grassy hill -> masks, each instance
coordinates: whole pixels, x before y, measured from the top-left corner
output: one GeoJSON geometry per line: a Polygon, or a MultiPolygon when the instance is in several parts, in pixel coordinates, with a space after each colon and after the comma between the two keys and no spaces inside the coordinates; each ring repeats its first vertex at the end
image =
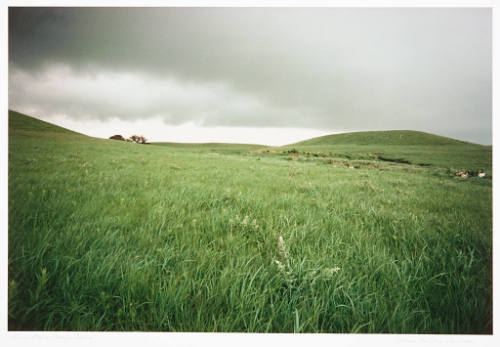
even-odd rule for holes
{"type": "Polygon", "coordinates": [[[390,131],[377,131],[357,132],[329,135],[319,137],[299,142],[292,145],[301,146],[349,145],[402,145],[406,146],[411,145],[423,145],[430,146],[467,144],[467,142],[457,140],[445,137],[417,131],[401,130],[394,130],[390,131]]]}
{"type": "Polygon", "coordinates": [[[12,133],[12,135],[20,136],[24,135],[28,136],[32,135],[39,136],[46,136],[50,134],[64,134],[73,136],[78,135],[85,136],[80,134],[56,125],[13,111],[9,110],[9,134],[12,133]]]}
{"type": "Polygon", "coordinates": [[[417,131],[374,131],[370,132],[358,132],[343,134],[338,134],[319,137],[281,147],[277,150],[286,152],[294,150],[305,156],[314,155],[331,158],[344,158],[352,160],[369,161],[377,160],[397,162],[415,165],[449,169],[451,171],[462,171],[467,170],[487,172],[491,175],[492,157],[492,147],[475,144],[417,131]]]}
{"type": "Polygon", "coordinates": [[[295,145],[276,148],[233,145],[142,145],[88,137],[9,111],[8,224],[9,231],[8,282],[9,330],[288,332],[375,333],[492,333],[492,201],[491,176],[460,178],[434,157],[449,153],[448,163],[470,169],[482,167],[491,174],[491,148],[467,144],[417,145],[345,144],[295,145]],[[431,166],[383,161],[380,155],[391,157],[416,155],[431,166]]]}

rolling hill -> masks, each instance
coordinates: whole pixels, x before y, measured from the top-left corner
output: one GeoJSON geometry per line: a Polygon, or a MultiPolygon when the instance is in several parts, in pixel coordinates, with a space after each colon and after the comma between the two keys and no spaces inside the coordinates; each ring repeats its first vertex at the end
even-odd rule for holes
{"type": "Polygon", "coordinates": [[[374,160],[374,159],[404,163],[422,166],[429,166],[459,170],[481,170],[491,173],[492,147],[480,145],[445,137],[417,131],[401,130],[393,130],[391,131],[380,131],[356,132],[323,136],[280,147],[284,151],[296,150],[301,153],[311,153],[326,157],[336,157],[356,160],[374,160]]]}
{"type": "MultiPolygon", "coordinates": [[[[315,155],[323,157],[340,158],[354,160],[381,160],[412,164],[422,166],[431,166],[451,169],[456,171],[465,170],[483,171],[491,174],[492,147],[467,142],[423,132],[406,130],[393,130],[391,131],[375,131],[346,133],[322,136],[279,147],[251,144],[211,143],[188,143],[154,142],[150,144],[180,151],[184,150],[201,153],[206,152],[214,152],[228,154],[239,154],[256,151],[264,153],[268,150],[274,152],[285,152],[293,150],[303,154],[315,155]]],[[[9,130],[19,136],[49,136],[55,139],[73,137],[80,140],[88,139],[110,143],[108,140],[93,138],[14,111],[9,111],[9,130]]]]}
{"type": "Polygon", "coordinates": [[[45,135],[49,133],[78,135],[79,136],[86,136],[81,134],[59,126],[15,111],[9,110],[9,115],[8,119],[9,125],[9,132],[14,132],[18,134],[22,132],[33,135],[45,135]]]}
{"type": "Polygon", "coordinates": [[[388,131],[378,131],[356,132],[328,135],[314,138],[293,144],[297,146],[339,145],[419,145],[417,146],[427,145],[425,146],[471,144],[466,142],[450,138],[427,133],[418,131],[404,130],[392,130],[388,131]]]}

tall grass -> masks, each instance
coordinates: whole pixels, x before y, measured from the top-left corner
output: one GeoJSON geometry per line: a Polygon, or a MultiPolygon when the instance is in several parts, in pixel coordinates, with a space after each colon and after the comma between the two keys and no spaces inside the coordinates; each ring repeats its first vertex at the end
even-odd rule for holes
{"type": "Polygon", "coordinates": [[[337,159],[327,163],[323,158],[296,157],[285,161],[286,155],[253,154],[239,149],[218,152],[171,146],[140,145],[95,139],[63,132],[23,128],[22,120],[10,127],[9,146],[9,330],[181,331],[230,332],[437,333],[492,333],[491,232],[492,214],[491,179],[462,179],[448,175],[442,166],[423,167],[367,160],[365,165],[335,165],[337,159]]]}

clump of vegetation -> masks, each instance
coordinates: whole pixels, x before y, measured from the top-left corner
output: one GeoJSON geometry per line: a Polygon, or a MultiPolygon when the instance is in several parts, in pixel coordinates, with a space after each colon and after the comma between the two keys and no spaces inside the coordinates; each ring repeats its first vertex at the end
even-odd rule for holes
{"type": "Polygon", "coordinates": [[[378,160],[390,162],[406,164],[411,164],[411,162],[405,159],[401,158],[389,158],[378,155],[378,160]]]}
{"type": "Polygon", "coordinates": [[[446,171],[447,175],[454,176],[462,178],[477,177],[481,178],[490,177],[483,170],[479,169],[465,169],[459,170],[448,168],[446,171]]]}
{"type": "Polygon", "coordinates": [[[118,135],[114,135],[110,137],[109,138],[109,139],[122,141],[126,141],[126,140],[122,135],[116,134],[118,135]]]}
{"type": "Polygon", "coordinates": [[[130,137],[126,139],[121,135],[117,134],[110,137],[109,139],[123,141],[137,143],[141,144],[145,144],[147,143],[147,139],[143,136],[133,135],[130,137]]]}
{"type": "Polygon", "coordinates": [[[143,136],[133,135],[129,138],[132,142],[141,144],[145,144],[147,143],[147,139],[143,136]]]}

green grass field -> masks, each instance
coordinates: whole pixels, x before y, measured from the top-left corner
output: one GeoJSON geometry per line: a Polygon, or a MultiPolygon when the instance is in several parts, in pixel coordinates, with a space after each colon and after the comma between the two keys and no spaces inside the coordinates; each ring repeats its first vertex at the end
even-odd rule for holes
{"type": "Polygon", "coordinates": [[[416,132],[378,132],[328,136],[278,148],[253,145],[164,143],[141,145],[88,137],[9,111],[9,264],[9,330],[175,331],[228,332],[431,333],[492,334],[492,211],[491,148],[416,132]],[[463,179],[455,175],[460,169],[474,175],[463,179]],[[487,177],[477,178],[478,172],[485,172],[487,177]]]}

